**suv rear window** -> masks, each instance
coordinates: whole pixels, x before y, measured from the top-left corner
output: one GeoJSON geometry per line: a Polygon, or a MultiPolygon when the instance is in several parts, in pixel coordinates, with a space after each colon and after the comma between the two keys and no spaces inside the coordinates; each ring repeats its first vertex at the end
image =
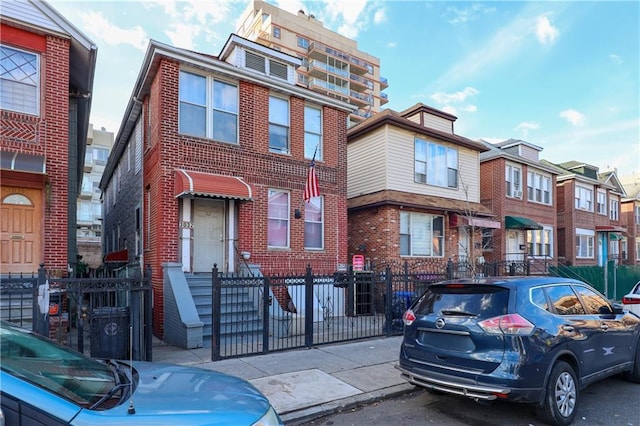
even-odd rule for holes
{"type": "Polygon", "coordinates": [[[447,285],[432,285],[419,301],[413,310],[416,315],[425,315],[434,313],[440,315],[445,311],[470,313],[476,315],[480,319],[484,319],[506,314],[508,309],[509,291],[507,288],[494,286],[446,284],[447,285]]]}

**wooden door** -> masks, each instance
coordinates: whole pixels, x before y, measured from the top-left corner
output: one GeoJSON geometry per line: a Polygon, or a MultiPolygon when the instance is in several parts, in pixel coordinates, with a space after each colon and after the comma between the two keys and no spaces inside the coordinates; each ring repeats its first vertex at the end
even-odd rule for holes
{"type": "Polygon", "coordinates": [[[42,202],[42,192],[38,189],[32,189],[12,187],[2,187],[0,219],[0,256],[2,273],[28,273],[37,272],[39,264],[43,262],[43,254],[42,243],[43,239],[42,230],[43,215],[42,202]]]}

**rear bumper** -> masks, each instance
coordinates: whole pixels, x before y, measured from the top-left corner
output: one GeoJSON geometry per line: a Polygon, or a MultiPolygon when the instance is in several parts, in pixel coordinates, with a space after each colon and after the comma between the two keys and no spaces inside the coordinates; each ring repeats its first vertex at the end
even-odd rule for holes
{"type": "Polygon", "coordinates": [[[429,389],[462,396],[477,400],[492,401],[496,399],[530,403],[537,403],[541,400],[543,393],[543,389],[526,389],[494,384],[482,383],[478,381],[471,381],[460,377],[421,370],[422,369],[413,369],[400,365],[394,365],[401,372],[401,376],[410,383],[414,385],[429,389]]]}

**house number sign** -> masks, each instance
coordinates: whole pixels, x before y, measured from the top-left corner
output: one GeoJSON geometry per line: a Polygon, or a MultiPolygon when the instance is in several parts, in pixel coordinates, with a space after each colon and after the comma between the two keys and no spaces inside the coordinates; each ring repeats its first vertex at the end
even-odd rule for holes
{"type": "Polygon", "coordinates": [[[189,221],[181,221],[180,224],[180,228],[185,229],[193,229],[193,222],[189,221]]]}

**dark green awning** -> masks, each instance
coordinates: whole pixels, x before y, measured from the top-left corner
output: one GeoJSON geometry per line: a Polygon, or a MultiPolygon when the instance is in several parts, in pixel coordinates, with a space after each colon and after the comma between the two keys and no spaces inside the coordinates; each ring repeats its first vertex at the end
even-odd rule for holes
{"type": "Polygon", "coordinates": [[[512,216],[505,216],[505,228],[508,229],[538,230],[540,230],[544,227],[532,220],[524,217],[512,216]]]}

